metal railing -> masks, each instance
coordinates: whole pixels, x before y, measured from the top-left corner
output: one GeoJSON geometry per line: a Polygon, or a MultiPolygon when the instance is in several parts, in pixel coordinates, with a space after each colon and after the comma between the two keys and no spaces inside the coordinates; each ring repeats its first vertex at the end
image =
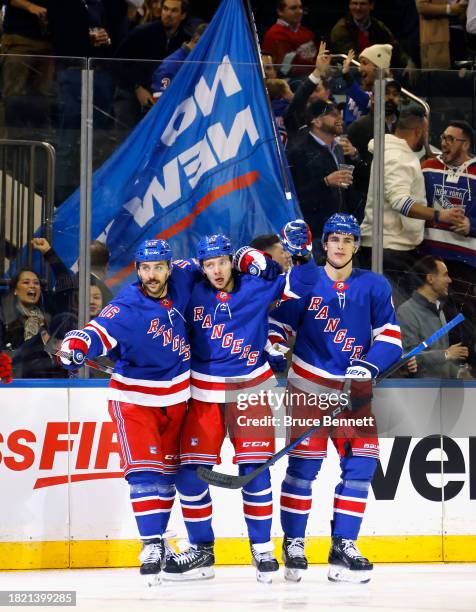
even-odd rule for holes
{"type": "MultiPolygon", "coordinates": [[[[54,203],[55,163],[55,149],[51,144],[44,142],[16,140],[0,140],[0,277],[4,277],[6,271],[13,266],[17,269],[22,266],[33,266],[33,249],[30,243],[37,228],[42,228],[42,236],[51,242],[52,236],[52,219],[54,203]]],[[[41,265],[42,278],[48,277],[43,259],[41,265]]]]}

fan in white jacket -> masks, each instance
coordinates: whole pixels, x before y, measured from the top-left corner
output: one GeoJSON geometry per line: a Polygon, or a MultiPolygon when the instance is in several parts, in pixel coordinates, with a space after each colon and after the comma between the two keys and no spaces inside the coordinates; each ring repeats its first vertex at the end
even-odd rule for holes
{"type": "Polygon", "coordinates": [[[469,0],[467,11],[466,29],[468,33],[472,34],[476,34],[476,0],[469,0]]]}
{"type": "MultiPolygon", "coordinates": [[[[419,160],[415,152],[421,149],[427,137],[428,129],[428,121],[424,113],[417,108],[412,108],[401,112],[395,134],[386,134],[384,149],[384,196],[382,204],[384,208],[383,248],[398,251],[410,251],[419,246],[424,237],[424,220],[433,220],[451,224],[457,221],[462,212],[454,209],[436,211],[428,207],[426,201],[424,179],[419,160]]],[[[375,203],[373,184],[374,165],[372,161],[370,181],[364,219],[361,227],[362,233],[362,247],[372,247],[373,210],[375,203]]],[[[369,151],[373,154],[374,142],[372,139],[368,144],[369,151]]]]}

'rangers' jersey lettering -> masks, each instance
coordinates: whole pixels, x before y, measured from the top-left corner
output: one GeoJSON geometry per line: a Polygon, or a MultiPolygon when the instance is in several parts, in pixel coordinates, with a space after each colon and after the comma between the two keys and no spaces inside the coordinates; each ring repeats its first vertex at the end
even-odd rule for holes
{"type": "Polygon", "coordinates": [[[226,401],[225,393],[227,389],[251,388],[264,381],[268,381],[274,384],[275,380],[264,351],[267,340],[268,330],[267,320],[270,303],[279,298],[298,297],[304,288],[309,289],[308,279],[313,278],[309,271],[317,269],[313,261],[305,265],[296,267],[286,276],[282,275],[270,282],[250,275],[240,275],[236,277],[234,290],[229,293],[216,290],[205,280],[195,285],[189,304],[186,317],[191,326],[190,339],[192,351],[191,376],[191,396],[202,401],[221,402],[226,401]]]}
{"type": "Polygon", "coordinates": [[[138,283],[128,286],[102,310],[98,316],[87,324],[83,330],[90,340],[88,354],[90,358],[108,354],[116,361],[109,385],[109,399],[146,406],[168,406],[187,400],[190,396],[190,351],[184,315],[194,282],[201,277],[194,266],[183,266],[174,264],[172,274],[169,280],[167,298],[157,300],[145,294],[138,283]]]}
{"type": "Polygon", "coordinates": [[[402,353],[401,336],[392,301],[390,285],[384,277],[368,271],[355,269],[346,281],[344,288],[338,287],[327,275],[324,268],[317,268],[314,287],[300,300],[286,300],[270,312],[270,342],[284,343],[289,336],[296,335],[292,365],[288,375],[298,387],[300,379],[316,381],[316,377],[336,379],[343,377],[351,359],[363,358],[382,372],[399,359],[402,353]],[[339,294],[345,292],[345,301],[339,294]]]}

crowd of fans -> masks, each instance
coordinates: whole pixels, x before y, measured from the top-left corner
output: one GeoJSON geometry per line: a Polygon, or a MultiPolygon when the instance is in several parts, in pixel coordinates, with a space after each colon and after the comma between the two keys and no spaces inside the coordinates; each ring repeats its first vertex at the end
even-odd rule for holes
{"type": "MultiPolygon", "coordinates": [[[[362,228],[362,246],[357,256],[360,267],[370,267],[373,218],[373,87],[379,68],[385,73],[384,272],[391,281],[407,348],[415,344],[458,309],[467,315],[467,327],[419,364],[411,363],[410,375],[450,377],[476,375],[475,339],[476,319],[476,164],[473,128],[461,115],[446,118],[440,139],[432,142],[425,111],[402,95],[402,86],[411,87],[416,66],[428,69],[460,68],[460,62],[474,58],[472,32],[476,18],[473,0],[400,0],[389,3],[367,0],[343,0],[325,8],[322,3],[281,0],[275,3],[252,2],[259,31],[266,85],[303,214],[313,233],[316,259],[321,260],[320,237],[325,220],[336,211],[354,214],[362,228]]],[[[57,156],[55,206],[59,206],[79,183],[79,140],[82,60],[70,58],[94,58],[94,89],[95,167],[103,161],[160,97],[204,31],[218,3],[175,0],[3,0],[2,99],[4,134],[9,138],[23,137],[30,130],[55,144],[57,156]]],[[[53,301],[33,269],[22,268],[10,282],[10,290],[1,303],[0,349],[10,350],[15,377],[64,376],[44,349],[77,323],[77,279],[65,268],[46,239],[36,238],[32,245],[51,267],[55,281],[53,301]]],[[[92,244],[91,317],[108,302],[112,295],[105,282],[108,254],[104,244],[92,244]]],[[[258,236],[252,245],[267,251],[285,268],[290,265],[277,237],[258,236]]]]}

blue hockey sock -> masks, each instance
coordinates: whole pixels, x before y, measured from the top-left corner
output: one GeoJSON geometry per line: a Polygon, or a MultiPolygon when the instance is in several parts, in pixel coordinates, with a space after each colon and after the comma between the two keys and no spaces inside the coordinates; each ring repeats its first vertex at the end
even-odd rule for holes
{"type": "Polygon", "coordinates": [[[316,476],[322,464],[322,459],[303,459],[295,457],[289,457],[289,464],[281,488],[281,523],[284,534],[289,537],[304,537],[307,524],[308,518],[312,503],[312,483],[316,476]]]}
{"type": "Polygon", "coordinates": [[[166,530],[175,497],[174,475],[164,475],[146,471],[129,474],[128,481],[130,488],[130,497],[141,540],[160,537],[166,530]]]}
{"type": "MultiPolygon", "coordinates": [[[[272,491],[269,470],[266,470],[246,484],[242,491],[244,516],[247,527],[249,538],[251,543],[266,543],[270,541],[271,535],[272,511],[272,491]]],[[[239,464],[239,475],[245,475],[251,472],[259,466],[259,464],[239,464]]]]}
{"type": "MultiPolygon", "coordinates": [[[[195,544],[215,541],[212,526],[212,502],[208,485],[197,477],[196,473],[198,465],[182,465],[176,476],[176,484],[182,508],[182,512],[190,543],[195,544]]],[[[205,465],[204,467],[211,469],[211,465],[205,465]]]]}
{"type": "Polygon", "coordinates": [[[332,535],[353,540],[357,540],[363,518],[370,485],[377,463],[375,458],[356,456],[341,458],[342,480],[335,488],[334,503],[334,510],[332,535]]]}

